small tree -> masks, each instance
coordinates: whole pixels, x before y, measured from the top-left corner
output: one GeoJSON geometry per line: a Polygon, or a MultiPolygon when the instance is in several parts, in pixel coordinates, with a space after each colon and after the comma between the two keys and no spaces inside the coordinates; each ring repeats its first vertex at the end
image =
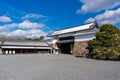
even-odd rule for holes
{"type": "Polygon", "coordinates": [[[32,40],[36,41],[40,41],[39,38],[35,38],[32,40]]]}
{"type": "Polygon", "coordinates": [[[88,43],[89,46],[88,47],[90,52],[90,56],[93,58],[100,59],[111,59],[113,60],[120,59],[120,30],[118,29],[114,26],[109,24],[104,24],[106,25],[102,25],[99,32],[97,33],[96,33],[95,37],[96,35],[96,39],[92,40],[91,39],[88,43]]]}
{"type": "Polygon", "coordinates": [[[42,41],[44,38],[44,36],[40,36],[39,40],[42,41]]]}
{"type": "Polygon", "coordinates": [[[34,38],[34,41],[42,41],[44,38],[44,36],[40,36],[39,38],[34,38]]]}

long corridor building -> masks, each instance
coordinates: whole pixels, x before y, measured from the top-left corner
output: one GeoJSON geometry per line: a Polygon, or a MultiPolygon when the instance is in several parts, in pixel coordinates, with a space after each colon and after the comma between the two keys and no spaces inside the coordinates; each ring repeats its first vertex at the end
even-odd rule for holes
{"type": "Polygon", "coordinates": [[[50,53],[51,52],[51,48],[46,42],[42,42],[28,41],[1,41],[0,44],[0,54],[29,54],[27,53],[31,54],[29,53],[34,54],[39,54],[50,53]]]}

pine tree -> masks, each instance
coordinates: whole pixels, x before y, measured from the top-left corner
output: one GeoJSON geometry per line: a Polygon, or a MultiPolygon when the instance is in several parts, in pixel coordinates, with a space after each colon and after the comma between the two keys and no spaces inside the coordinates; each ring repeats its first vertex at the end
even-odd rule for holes
{"type": "Polygon", "coordinates": [[[116,60],[120,59],[120,30],[114,26],[109,24],[104,24],[106,25],[102,25],[100,28],[100,31],[97,33],[96,33],[95,37],[96,35],[96,39],[92,40],[91,39],[88,43],[89,46],[88,47],[90,52],[90,56],[93,58],[99,59],[103,59],[116,60]]]}

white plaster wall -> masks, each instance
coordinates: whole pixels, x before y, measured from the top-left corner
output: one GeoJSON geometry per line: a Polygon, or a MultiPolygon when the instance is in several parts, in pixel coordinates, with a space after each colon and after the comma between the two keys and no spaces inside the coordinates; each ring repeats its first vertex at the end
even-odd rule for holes
{"type": "Polygon", "coordinates": [[[74,34],[80,34],[93,32],[95,33],[95,30],[93,29],[89,29],[91,30],[86,30],[77,32],[74,34]]]}
{"type": "Polygon", "coordinates": [[[93,39],[94,38],[95,38],[94,34],[86,34],[82,35],[75,35],[75,41],[88,41],[93,39]]]}
{"type": "Polygon", "coordinates": [[[55,44],[57,41],[57,39],[53,39],[55,40],[52,40],[52,44],[55,44]]]}
{"type": "Polygon", "coordinates": [[[57,41],[57,39],[50,39],[48,40],[44,40],[49,44],[55,44],[57,41]]]}
{"type": "Polygon", "coordinates": [[[59,39],[61,37],[65,37],[72,36],[75,34],[73,33],[68,33],[64,34],[58,35],[59,39]]]}

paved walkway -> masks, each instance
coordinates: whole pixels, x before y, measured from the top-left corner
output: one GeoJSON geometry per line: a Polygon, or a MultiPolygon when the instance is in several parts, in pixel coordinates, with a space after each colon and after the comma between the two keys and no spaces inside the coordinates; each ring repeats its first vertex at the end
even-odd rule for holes
{"type": "Polygon", "coordinates": [[[81,58],[77,58],[71,55],[40,55],[36,54],[38,55],[7,55],[9,56],[1,55],[0,58],[0,80],[120,80],[120,62],[108,61],[102,61],[89,59],[81,58]]]}

